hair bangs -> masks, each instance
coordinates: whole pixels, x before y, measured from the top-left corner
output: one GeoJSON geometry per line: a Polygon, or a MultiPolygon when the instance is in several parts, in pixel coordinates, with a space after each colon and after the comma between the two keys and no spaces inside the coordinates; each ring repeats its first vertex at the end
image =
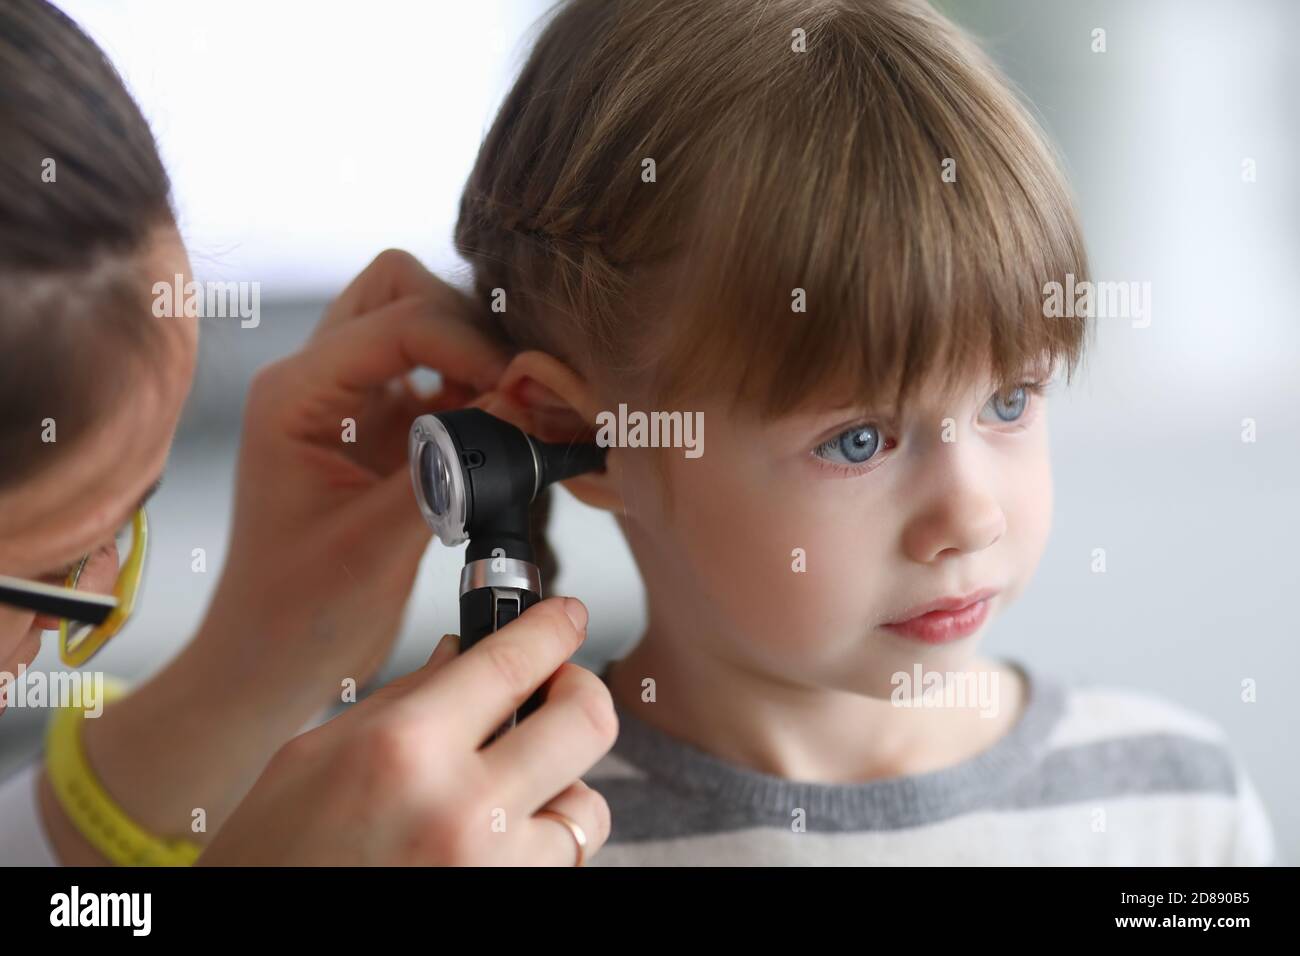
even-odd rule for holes
{"type": "MultiPolygon", "coordinates": [[[[1045,283],[1088,276],[1086,253],[1067,186],[1032,119],[974,47],[952,57],[934,56],[936,24],[925,20],[930,54],[920,57],[908,31],[923,28],[906,18],[863,24],[842,11],[808,36],[818,52],[772,78],[749,112],[743,137],[730,127],[706,147],[715,158],[674,279],[651,391],[664,402],[684,403],[694,396],[725,396],[731,411],[769,419],[812,407],[860,406],[888,412],[906,408],[922,387],[949,394],[989,377],[999,386],[1017,384],[1044,363],[1072,374],[1084,350],[1085,319],[1044,317],[1045,283]]],[[[942,32],[954,46],[964,41],[942,32]]]]}

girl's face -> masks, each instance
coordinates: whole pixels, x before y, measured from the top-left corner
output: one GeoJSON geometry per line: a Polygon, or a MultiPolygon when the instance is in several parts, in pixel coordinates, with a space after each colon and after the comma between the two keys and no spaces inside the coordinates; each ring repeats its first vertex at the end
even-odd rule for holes
{"type": "MultiPolygon", "coordinates": [[[[27,481],[0,493],[0,574],[63,585],[68,566],[90,553],[83,579],[89,589],[109,593],[118,573],[112,540],[160,478],[179,416],[191,383],[197,351],[198,320],[192,317],[156,318],[147,310],[139,320],[159,324],[156,346],[163,354],[135,362],[141,378],[118,405],[99,411],[95,426],[27,481]]],[[[14,674],[31,663],[39,651],[42,632],[59,628],[58,619],[0,604],[0,671],[14,674]]],[[[190,269],[185,250],[175,229],[167,228],[141,257],[147,290],[155,280],[171,284],[179,273],[187,283],[190,269]]]]}
{"type": "Polygon", "coordinates": [[[726,419],[719,406],[703,405],[704,453],[690,460],[673,448],[648,453],[667,455],[675,508],[665,512],[645,453],[624,454],[622,485],[627,517],[621,521],[651,594],[651,634],[682,635],[692,654],[706,653],[722,663],[793,685],[825,687],[886,699],[896,672],[963,670],[992,619],[1027,587],[1049,534],[1052,504],[1046,398],[1032,389],[997,389],[990,381],[949,400],[920,398],[901,420],[844,408],[767,422],[726,419]],[[937,643],[921,641],[884,628],[918,606],[943,597],[961,597],[993,588],[984,620],[972,633],[937,643]]]}

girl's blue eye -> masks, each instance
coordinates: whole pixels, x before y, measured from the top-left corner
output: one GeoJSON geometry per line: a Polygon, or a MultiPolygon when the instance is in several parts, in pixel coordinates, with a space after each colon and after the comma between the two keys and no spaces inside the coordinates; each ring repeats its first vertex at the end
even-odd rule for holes
{"type": "Polygon", "coordinates": [[[1022,416],[1028,403],[1028,392],[1024,386],[1018,386],[1005,395],[1000,392],[994,395],[990,400],[987,407],[991,407],[1000,420],[1004,422],[1014,422],[1022,416]]]}
{"type": "Polygon", "coordinates": [[[846,464],[861,464],[875,455],[880,445],[880,434],[876,426],[866,425],[849,429],[832,439],[818,446],[814,453],[820,457],[829,458],[833,461],[846,464]],[[835,455],[843,456],[843,461],[836,459],[835,455]]]}

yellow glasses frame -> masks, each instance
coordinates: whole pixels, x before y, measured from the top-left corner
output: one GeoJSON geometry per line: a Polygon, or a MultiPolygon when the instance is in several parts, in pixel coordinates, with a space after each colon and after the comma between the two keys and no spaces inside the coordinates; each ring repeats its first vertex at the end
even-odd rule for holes
{"type": "MultiPolygon", "coordinates": [[[[148,540],[148,519],[142,506],[132,518],[132,543],[130,551],[120,565],[112,596],[116,603],[106,619],[74,642],[70,636],[69,620],[65,618],[60,621],[60,657],[65,664],[72,667],[81,667],[121,630],[133,612],[140,585],[148,540]]],[[[67,588],[74,590],[89,559],[89,554],[82,558],[65,582],[67,588]]]]}

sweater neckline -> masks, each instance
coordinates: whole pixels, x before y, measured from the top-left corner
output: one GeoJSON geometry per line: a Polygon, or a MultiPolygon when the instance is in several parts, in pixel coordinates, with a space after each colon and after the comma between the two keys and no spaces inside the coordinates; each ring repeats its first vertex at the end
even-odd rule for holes
{"type": "MultiPolygon", "coordinates": [[[[788,779],[732,764],[668,734],[639,719],[615,699],[620,731],[612,753],[676,790],[692,792],[719,801],[784,814],[799,806],[810,814],[851,826],[888,829],[941,819],[988,804],[1038,763],[1046,750],[1049,736],[1065,709],[1065,689],[1059,681],[1036,671],[1018,659],[1004,658],[1001,662],[1019,671],[1026,685],[1026,699],[1019,718],[1003,736],[983,750],[953,765],[918,774],[851,783],[821,783],[788,779]]],[[[606,668],[599,675],[606,681],[606,668]]]]}

